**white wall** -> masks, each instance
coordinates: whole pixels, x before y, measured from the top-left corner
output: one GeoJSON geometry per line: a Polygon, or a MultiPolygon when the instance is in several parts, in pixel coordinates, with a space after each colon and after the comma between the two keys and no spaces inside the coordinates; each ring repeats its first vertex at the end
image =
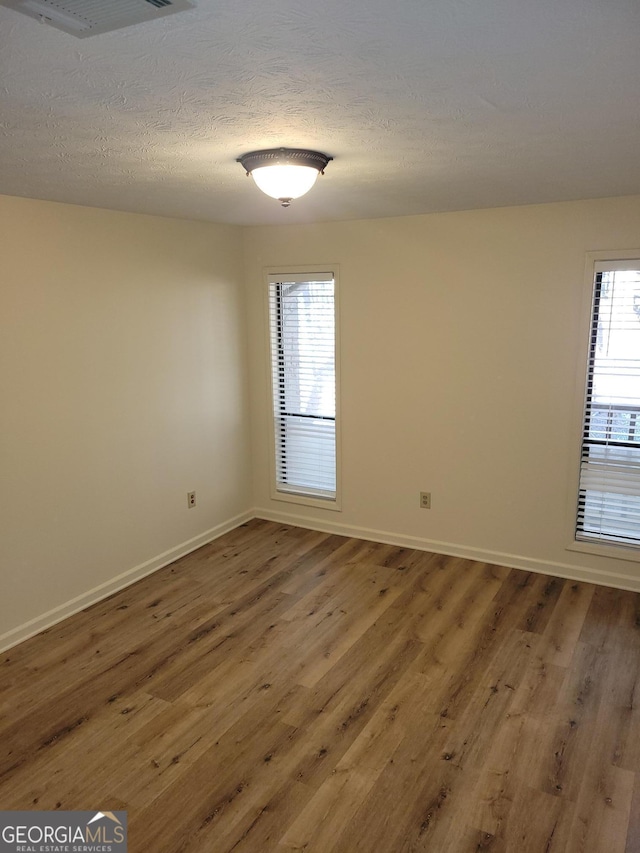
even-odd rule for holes
{"type": "Polygon", "coordinates": [[[586,251],[604,249],[631,249],[640,247],[640,197],[305,226],[250,228],[244,234],[251,354],[254,466],[254,496],[261,515],[399,542],[640,589],[640,567],[637,563],[569,552],[568,506],[572,503],[578,452],[575,412],[578,353],[584,348],[581,319],[586,251]],[[268,432],[269,403],[262,273],[265,266],[317,265],[321,269],[340,264],[342,371],[342,513],[302,508],[269,499],[268,432]],[[418,508],[418,491],[432,491],[432,510],[418,508]]]}
{"type": "Polygon", "coordinates": [[[251,507],[250,495],[245,320],[241,281],[241,229],[0,196],[0,390],[2,405],[0,416],[0,646],[9,644],[214,535],[251,507]],[[197,508],[187,510],[186,493],[197,490],[197,508]]]}

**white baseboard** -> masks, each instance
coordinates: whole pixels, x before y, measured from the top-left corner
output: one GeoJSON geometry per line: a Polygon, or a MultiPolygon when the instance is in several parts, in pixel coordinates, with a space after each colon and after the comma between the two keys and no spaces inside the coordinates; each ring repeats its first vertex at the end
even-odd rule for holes
{"type": "Polygon", "coordinates": [[[640,577],[629,574],[600,571],[585,567],[530,558],[523,556],[493,551],[362,527],[346,525],[323,518],[308,517],[262,508],[255,508],[252,513],[254,517],[299,527],[387,544],[493,564],[573,580],[638,592],[640,591],[640,577]]]}
{"type": "Polygon", "coordinates": [[[241,525],[255,516],[255,512],[249,511],[236,516],[173,548],[105,582],[61,605],[5,633],[0,635],[0,652],[12,647],[74,614],[102,600],[210,542],[241,525]]]}
{"type": "Polygon", "coordinates": [[[640,592],[640,578],[629,574],[598,571],[593,569],[449,543],[369,528],[347,525],[320,518],[302,516],[258,507],[236,516],[173,548],[121,574],[77,597],[5,633],[0,636],[0,653],[121,590],[232,530],[253,518],[258,518],[299,527],[387,544],[504,566],[572,580],[640,592]]]}

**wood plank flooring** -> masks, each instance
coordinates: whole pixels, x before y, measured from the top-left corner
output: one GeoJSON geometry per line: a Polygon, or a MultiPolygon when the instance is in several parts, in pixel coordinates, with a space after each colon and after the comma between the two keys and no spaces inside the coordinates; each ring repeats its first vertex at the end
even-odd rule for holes
{"type": "Polygon", "coordinates": [[[442,853],[640,853],[640,599],[636,594],[256,520],[0,656],[0,809],[128,810],[131,853],[291,853],[408,853],[415,850],[442,853]]]}

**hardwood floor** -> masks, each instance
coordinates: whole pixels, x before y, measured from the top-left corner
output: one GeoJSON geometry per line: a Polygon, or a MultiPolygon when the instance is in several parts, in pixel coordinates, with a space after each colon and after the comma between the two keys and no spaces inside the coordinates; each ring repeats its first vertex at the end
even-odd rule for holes
{"type": "Polygon", "coordinates": [[[640,849],[640,709],[637,696],[640,667],[640,605],[636,594],[254,520],[189,556],[2,655],[0,674],[0,809],[127,809],[132,853],[287,853],[406,853],[420,850],[435,853],[637,853],[640,849]]]}

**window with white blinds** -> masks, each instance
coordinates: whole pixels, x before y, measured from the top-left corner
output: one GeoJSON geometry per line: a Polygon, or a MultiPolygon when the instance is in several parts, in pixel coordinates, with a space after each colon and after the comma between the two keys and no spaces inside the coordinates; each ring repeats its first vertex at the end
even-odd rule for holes
{"type": "Polygon", "coordinates": [[[576,536],[579,541],[609,543],[640,547],[640,259],[631,261],[597,262],[595,266],[594,288],[582,446],[576,536]]]}
{"type": "Polygon", "coordinates": [[[275,486],[278,493],[304,496],[327,501],[336,501],[336,356],[335,285],[333,273],[269,275],[269,306],[275,449],[275,486]]]}

